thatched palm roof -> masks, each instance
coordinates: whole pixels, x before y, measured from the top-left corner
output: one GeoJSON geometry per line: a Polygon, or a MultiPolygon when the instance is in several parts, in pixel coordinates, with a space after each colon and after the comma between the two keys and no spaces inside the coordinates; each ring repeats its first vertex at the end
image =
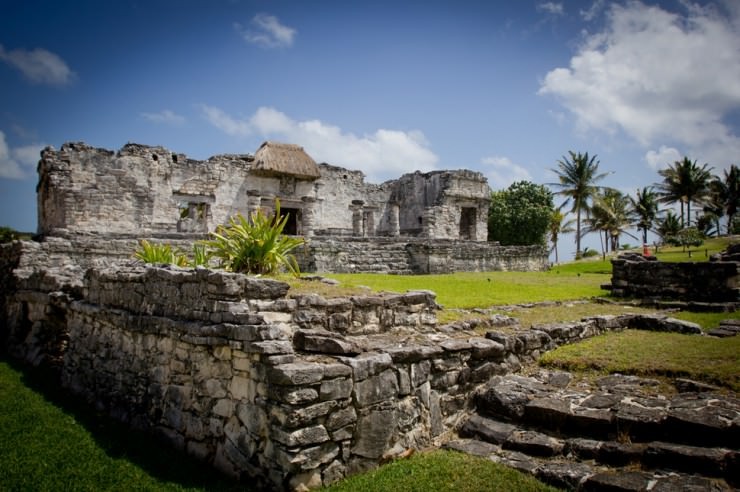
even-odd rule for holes
{"type": "Polygon", "coordinates": [[[312,180],[320,177],[320,172],[318,167],[314,160],[305,152],[303,148],[297,145],[266,141],[260,147],[255,154],[253,170],[261,174],[272,175],[288,175],[299,179],[312,180]]]}

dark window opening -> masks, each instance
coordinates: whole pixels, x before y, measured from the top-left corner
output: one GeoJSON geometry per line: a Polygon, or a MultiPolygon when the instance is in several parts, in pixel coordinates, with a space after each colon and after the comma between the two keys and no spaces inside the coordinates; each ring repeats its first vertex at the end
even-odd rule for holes
{"type": "Polygon", "coordinates": [[[154,161],[158,161],[158,156],[157,154],[153,154],[152,157],[152,158],[154,161]]]}
{"type": "Polygon", "coordinates": [[[477,209],[472,207],[463,207],[461,211],[459,233],[460,239],[469,240],[476,240],[476,231],[477,209]]]}
{"type": "Polygon", "coordinates": [[[301,210],[293,208],[281,208],[281,216],[287,216],[287,221],[282,233],[289,235],[299,235],[299,225],[301,214],[301,210]]]}
{"type": "Polygon", "coordinates": [[[173,163],[177,163],[178,162],[178,158],[176,154],[172,154],[172,159],[173,163]]]}

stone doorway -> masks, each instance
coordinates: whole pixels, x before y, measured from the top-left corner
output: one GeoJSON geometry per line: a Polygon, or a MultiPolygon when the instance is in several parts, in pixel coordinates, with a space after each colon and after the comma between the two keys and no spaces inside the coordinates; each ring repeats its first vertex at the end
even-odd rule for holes
{"type": "Polygon", "coordinates": [[[459,232],[460,239],[467,240],[476,240],[477,209],[473,207],[463,207],[461,210],[459,232]]]}
{"type": "Polygon", "coordinates": [[[287,221],[282,233],[289,235],[296,235],[300,234],[299,227],[301,220],[301,210],[297,208],[281,208],[281,216],[287,216],[287,221]]]}

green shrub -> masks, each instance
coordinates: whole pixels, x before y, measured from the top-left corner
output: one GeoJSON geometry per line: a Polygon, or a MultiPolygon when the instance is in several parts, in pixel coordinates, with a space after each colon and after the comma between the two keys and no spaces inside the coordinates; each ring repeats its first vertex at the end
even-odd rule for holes
{"type": "Polygon", "coordinates": [[[599,256],[600,253],[596,250],[586,247],[583,251],[581,255],[582,258],[586,258],[599,256]]]}
{"type": "Polygon", "coordinates": [[[145,263],[158,264],[171,264],[183,267],[188,266],[188,259],[179,249],[175,248],[168,244],[153,244],[143,238],[140,242],[140,248],[135,251],[134,256],[145,263]]]}
{"type": "Polygon", "coordinates": [[[280,267],[284,267],[296,277],[300,275],[300,270],[294,256],[290,252],[304,243],[303,239],[282,235],[289,216],[280,216],[280,202],[276,200],[276,209],[273,215],[267,216],[259,209],[250,215],[251,221],[246,219],[240,214],[234,217],[230,218],[228,226],[219,226],[216,232],[211,233],[212,239],[205,243],[215,258],[219,259],[223,268],[236,272],[259,274],[267,274],[276,273],[280,267]]]}
{"type": "Polygon", "coordinates": [[[4,226],[0,226],[0,244],[6,243],[10,242],[19,238],[17,232],[13,229],[9,227],[4,226]]]}
{"type": "Polygon", "coordinates": [[[704,234],[695,227],[688,227],[678,231],[675,235],[670,235],[665,238],[665,242],[670,245],[688,247],[692,246],[697,247],[703,244],[704,240],[704,234]]]}

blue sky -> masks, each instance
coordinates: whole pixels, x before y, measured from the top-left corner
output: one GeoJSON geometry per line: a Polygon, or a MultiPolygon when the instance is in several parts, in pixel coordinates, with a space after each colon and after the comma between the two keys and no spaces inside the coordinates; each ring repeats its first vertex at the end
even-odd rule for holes
{"type": "MultiPolygon", "coordinates": [[[[76,140],[115,151],[128,142],[160,145],[200,160],[219,153],[252,153],[267,139],[300,144],[317,160],[366,172],[368,182],[379,182],[415,170],[471,168],[485,173],[493,189],[503,189],[515,180],[552,183],[557,160],[571,150],[597,154],[602,172],[612,172],[602,183],[630,193],[659,180],[657,170],[685,155],[711,165],[716,173],[740,161],[740,3],[735,0],[697,1],[390,1],[170,0],[74,1],[0,0],[0,224],[28,231],[36,230],[35,170],[40,148],[76,140]]],[[[573,245],[561,242],[561,257],[572,253],[573,245]]]]}

